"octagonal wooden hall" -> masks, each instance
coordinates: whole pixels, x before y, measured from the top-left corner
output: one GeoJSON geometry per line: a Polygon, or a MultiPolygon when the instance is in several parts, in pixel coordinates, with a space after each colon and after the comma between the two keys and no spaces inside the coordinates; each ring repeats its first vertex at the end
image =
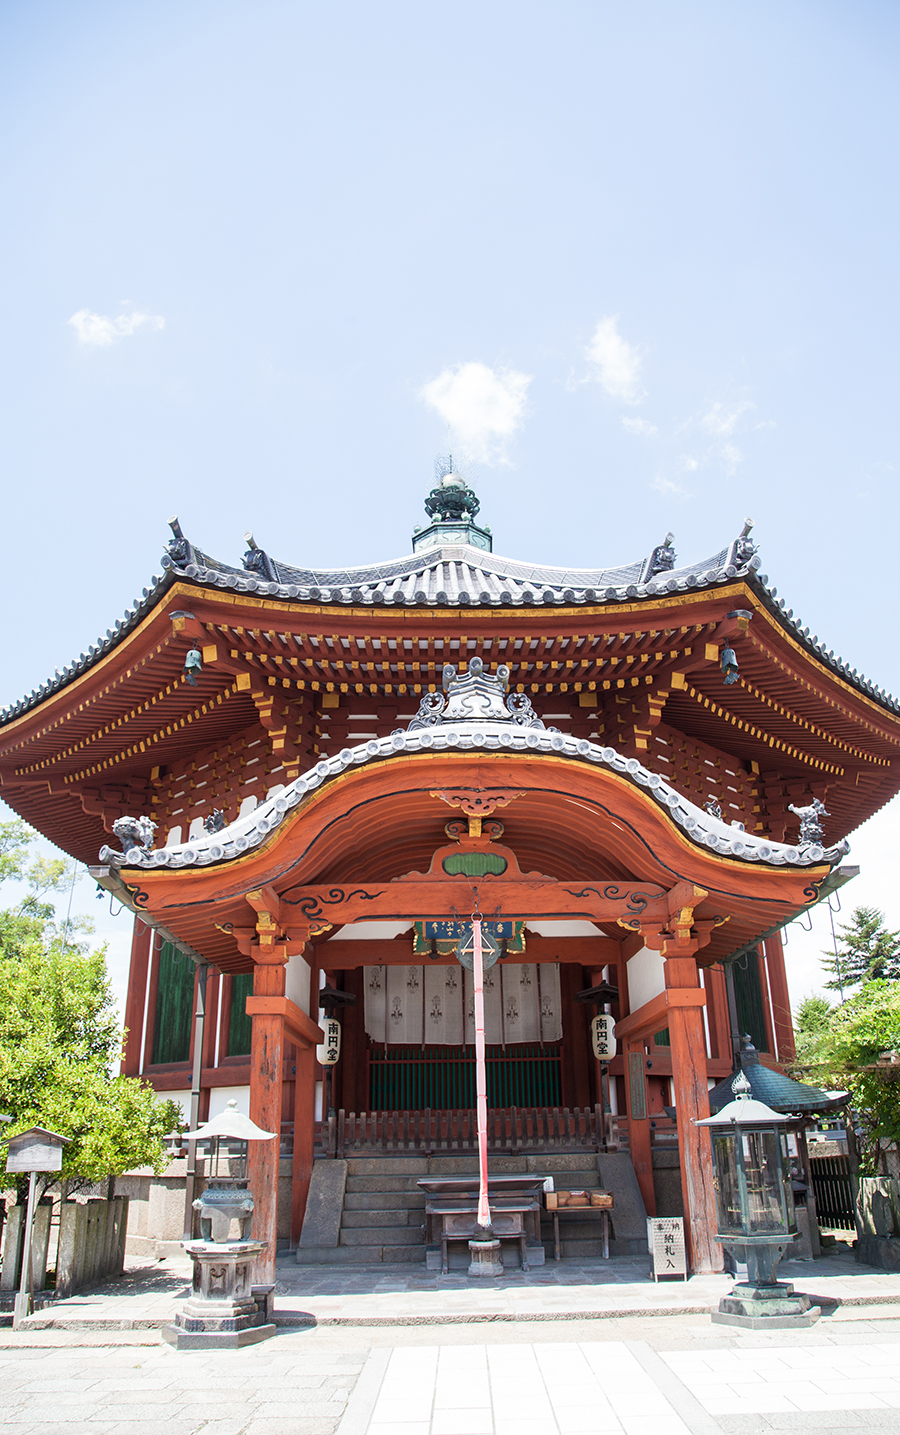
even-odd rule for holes
{"type": "MultiPolygon", "coordinates": [[[[736,1033],[749,1030],[763,1060],[775,1066],[794,1055],[781,927],[835,885],[847,834],[897,792],[898,706],[797,626],[761,573],[749,526],[712,558],[680,567],[670,537],[643,559],[614,569],[564,571],[497,557],[472,490],[447,468],[427,500],[431,526],[415,533],[411,555],[372,567],[324,572],[287,566],[250,541],[241,567],[229,567],[195,548],[175,521],[161,576],[107,636],[51,681],[1,714],[0,780],[5,801],[81,862],[135,911],[124,1070],[192,1103],[195,1124],[236,1096],[262,1128],[279,1131],[292,1163],[290,1210],[282,1210],[282,1238],[299,1240],[314,1160],[364,1153],[466,1152],[474,1144],[471,991],[453,951],[475,907],[493,924],[502,952],[486,992],[492,1154],[627,1151],[647,1213],[685,1214],[692,1269],[718,1269],[708,1135],[694,1123],[708,1114],[707,1089],[732,1069],[736,1033]],[[317,1063],[321,1010],[338,1012],[342,1055],[327,1075],[317,1063]],[[616,1018],[617,1053],[602,1063],[592,1053],[590,1018],[604,1008],[616,1018]],[[661,1184],[656,1153],[677,1150],[680,1181],[661,1184]]],[[[256,1232],[276,1250],[278,1142],[253,1150],[256,1232]]]]}

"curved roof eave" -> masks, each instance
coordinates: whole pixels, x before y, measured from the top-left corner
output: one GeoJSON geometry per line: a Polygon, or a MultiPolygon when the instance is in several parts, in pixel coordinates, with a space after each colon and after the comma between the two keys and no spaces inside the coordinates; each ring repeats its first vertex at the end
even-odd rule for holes
{"type": "Polygon", "coordinates": [[[288,602],[344,605],[489,608],[571,606],[647,602],[671,595],[714,589],[738,578],[747,582],[783,629],[822,665],[891,713],[900,713],[899,701],[845,663],[805,628],[759,570],[761,560],[755,555],[744,563],[735,562],[736,543],[701,561],[660,573],[646,582],[640,582],[646,559],[606,570],[565,569],[523,563],[465,545],[444,545],[383,563],[342,570],[310,570],[295,568],[264,557],[270,578],[214,560],[183,539],[178,559],[167,553],[162,558],[163,571],[107,633],[76,660],[22,699],[0,710],[0,726],[19,717],[67,685],[109,652],[143,620],[167,589],[180,580],[224,592],[272,597],[288,602]]]}
{"type": "Polygon", "coordinates": [[[714,818],[682,796],[662,778],[644,768],[635,758],[623,758],[616,750],[556,732],[519,727],[500,721],[488,721],[407,732],[399,731],[388,737],[373,739],[321,761],[254,810],[218,832],[197,837],[184,843],[152,850],[134,846],[121,853],[105,845],[99,853],[99,862],[118,868],[140,869],[209,866],[236,860],[263,843],[305,796],[349,769],[406,754],[439,750],[517,752],[526,756],[540,752],[601,766],[646,790],[691,841],[725,857],[769,867],[810,867],[835,863],[850,850],[846,840],[827,848],[817,844],[791,846],[747,833],[714,818]]]}

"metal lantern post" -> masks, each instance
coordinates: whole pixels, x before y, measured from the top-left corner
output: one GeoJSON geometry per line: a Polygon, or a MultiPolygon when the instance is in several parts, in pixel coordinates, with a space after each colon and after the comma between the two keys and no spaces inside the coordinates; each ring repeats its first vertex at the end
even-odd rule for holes
{"type": "Polygon", "coordinates": [[[712,1321],[757,1329],[767,1329],[812,1324],[821,1313],[804,1294],[795,1294],[792,1283],[776,1281],[775,1269],[785,1250],[797,1236],[790,1165],[785,1133],[789,1118],[752,1098],[749,1080],[740,1071],[731,1084],[735,1099],[714,1115],[696,1124],[711,1129],[718,1226],[716,1240],[732,1249],[737,1262],[746,1264],[749,1280],[736,1282],[731,1293],[722,1299],[712,1321]]]}

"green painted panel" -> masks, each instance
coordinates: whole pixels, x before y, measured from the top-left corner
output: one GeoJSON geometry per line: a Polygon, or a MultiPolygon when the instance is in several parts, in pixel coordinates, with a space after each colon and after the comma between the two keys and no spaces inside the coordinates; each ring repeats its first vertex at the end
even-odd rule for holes
{"type": "Polygon", "coordinates": [[[464,853],[453,853],[442,861],[443,870],[449,875],[461,875],[479,877],[488,874],[499,875],[507,871],[508,861],[499,854],[492,852],[476,852],[464,853]]]}
{"type": "Polygon", "coordinates": [[[159,955],[159,973],[151,1060],[151,1064],[167,1064],[184,1062],[189,1059],[190,1053],[195,971],[194,963],[168,943],[162,943],[159,955]]]}
{"type": "Polygon", "coordinates": [[[660,1047],[670,1047],[671,1043],[669,1029],[665,1028],[654,1035],[654,1045],[660,1047]]]}
{"type": "MultiPolygon", "coordinates": [[[[390,1047],[372,1051],[370,1070],[370,1110],[437,1110],[472,1109],[476,1105],[474,1047],[390,1047]]],[[[487,1047],[487,1099],[490,1108],[557,1106],[561,1104],[561,1074],[559,1048],[535,1046],[487,1047]]]]}
{"type": "Polygon", "coordinates": [[[768,1052],[768,1045],[757,953],[753,951],[733,963],[735,1001],[740,1035],[748,1032],[757,1051],[768,1052]]]}
{"type": "Polygon", "coordinates": [[[232,980],[231,1004],[228,1043],[228,1056],[249,1055],[251,1050],[252,1019],[245,1011],[246,998],[252,994],[253,973],[235,975],[232,980]]]}

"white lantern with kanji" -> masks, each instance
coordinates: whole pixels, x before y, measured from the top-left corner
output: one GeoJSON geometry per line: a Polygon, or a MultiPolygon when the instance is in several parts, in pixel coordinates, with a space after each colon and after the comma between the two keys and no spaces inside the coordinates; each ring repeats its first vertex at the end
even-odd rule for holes
{"type": "Polygon", "coordinates": [[[616,1039],[614,1034],[615,1020],[610,1014],[599,1014],[592,1019],[591,1026],[591,1033],[593,1052],[596,1059],[600,1061],[608,1061],[616,1055],[616,1039]]]}
{"type": "Polygon", "coordinates": [[[325,1034],[325,1041],[316,1048],[316,1058],[321,1066],[333,1066],[339,1061],[341,1042],[341,1023],[333,1017],[328,1017],[321,1023],[325,1034]]]}

